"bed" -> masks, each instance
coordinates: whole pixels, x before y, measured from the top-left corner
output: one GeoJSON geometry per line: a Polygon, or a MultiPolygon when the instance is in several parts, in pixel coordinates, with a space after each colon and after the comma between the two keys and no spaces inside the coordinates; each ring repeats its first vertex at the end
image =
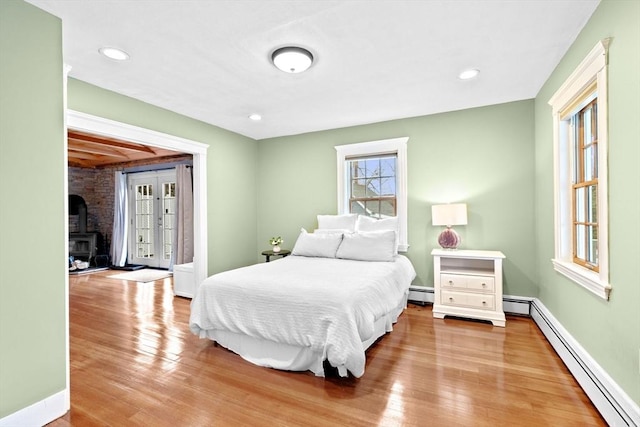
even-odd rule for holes
{"type": "Polygon", "coordinates": [[[291,371],[310,371],[319,376],[324,376],[324,361],[328,362],[342,376],[363,376],[365,368],[365,350],[385,333],[392,331],[392,327],[406,306],[409,287],[416,274],[411,262],[392,248],[387,250],[388,242],[394,245],[395,234],[383,236],[385,232],[359,233],[331,232],[306,234],[303,229],[290,256],[268,263],[257,264],[216,274],[208,278],[199,286],[191,305],[190,330],[202,338],[207,338],[238,354],[246,360],[257,365],[291,371]],[[383,239],[385,247],[379,244],[383,239]]]}

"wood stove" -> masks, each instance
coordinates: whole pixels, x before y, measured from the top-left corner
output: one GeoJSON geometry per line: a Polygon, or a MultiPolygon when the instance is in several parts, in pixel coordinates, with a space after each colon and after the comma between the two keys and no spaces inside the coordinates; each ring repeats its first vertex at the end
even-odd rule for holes
{"type": "Polygon", "coordinates": [[[70,233],[69,238],[69,256],[73,256],[76,259],[80,259],[88,261],[92,261],[95,257],[97,252],[97,233],[93,232],[94,233],[70,233]]]}
{"type": "Polygon", "coordinates": [[[99,232],[87,232],[87,207],[83,197],[76,195],[69,195],[69,215],[79,215],[78,221],[79,227],[79,232],[69,234],[69,241],[68,248],[69,256],[75,259],[79,259],[91,262],[94,261],[97,254],[99,241],[99,232]]]}

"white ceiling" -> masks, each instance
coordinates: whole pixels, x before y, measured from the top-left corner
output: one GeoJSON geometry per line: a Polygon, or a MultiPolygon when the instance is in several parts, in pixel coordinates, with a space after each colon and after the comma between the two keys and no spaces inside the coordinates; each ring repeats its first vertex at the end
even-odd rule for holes
{"type": "Polygon", "coordinates": [[[521,0],[307,1],[107,0],[27,0],[33,4],[63,19],[64,62],[72,67],[72,77],[256,139],[295,134],[444,112],[531,98],[535,96],[598,5],[598,0],[521,0]],[[317,60],[305,74],[287,74],[278,70],[269,62],[272,50],[289,44],[308,48],[317,60]],[[126,50],[132,59],[119,63],[99,55],[99,47],[112,46],[126,50]],[[482,73],[471,82],[457,79],[459,71],[477,67],[482,73]],[[247,119],[252,112],[262,115],[260,123],[247,119]]]}

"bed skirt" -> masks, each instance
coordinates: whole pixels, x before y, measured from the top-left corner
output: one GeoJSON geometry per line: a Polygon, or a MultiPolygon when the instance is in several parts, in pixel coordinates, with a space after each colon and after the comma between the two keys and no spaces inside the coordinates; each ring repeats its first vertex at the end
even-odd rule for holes
{"type": "MultiPolygon", "coordinates": [[[[251,363],[260,366],[282,370],[299,371],[312,371],[316,376],[324,377],[323,361],[327,358],[324,352],[315,351],[308,347],[302,347],[281,343],[222,330],[206,330],[206,336],[220,345],[232,351],[251,363]]],[[[399,303],[393,310],[377,320],[374,324],[374,335],[361,343],[365,352],[373,343],[386,333],[393,331],[393,324],[397,322],[399,316],[407,306],[408,290],[399,303]]],[[[339,376],[346,377],[348,373],[345,366],[337,366],[339,376]]]]}

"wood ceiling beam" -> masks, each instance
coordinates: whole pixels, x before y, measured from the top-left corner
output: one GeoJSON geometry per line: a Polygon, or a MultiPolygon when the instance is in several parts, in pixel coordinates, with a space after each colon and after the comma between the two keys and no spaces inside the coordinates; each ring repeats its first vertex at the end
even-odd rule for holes
{"type": "Polygon", "coordinates": [[[95,169],[96,165],[96,163],[92,161],[90,161],[79,159],[69,157],[68,160],[68,166],[74,167],[95,169]]]}
{"type": "Polygon", "coordinates": [[[68,132],[68,138],[70,139],[103,145],[139,152],[151,154],[156,154],[156,151],[151,147],[133,143],[129,143],[122,141],[90,135],[70,130],[68,132]]]}
{"type": "Polygon", "coordinates": [[[120,164],[128,164],[132,162],[163,158],[167,161],[175,157],[180,157],[184,155],[171,150],[155,147],[150,147],[135,143],[72,130],[68,130],[68,165],[73,167],[94,168],[98,168],[120,164]]]}
{"type": "Polygon", "coordinates": [[[89,160],[98,160],[102,157],[94,154],[84,152],[80,151],[70,150],[68,152],[68,157],[71,158],[89,160]]]}
{"type": "Polygon", "coordinates": [[[111,156],[123,158],[128,158],[128,156],[120,151],[115,149],[110,146],[100,145],[93,143],[87,143],[83,140],[69,139],[68,142],[68,146],[69,150],[74,150],[80,152],[84,152],[96,154],[101,155],[111,156]]]}

